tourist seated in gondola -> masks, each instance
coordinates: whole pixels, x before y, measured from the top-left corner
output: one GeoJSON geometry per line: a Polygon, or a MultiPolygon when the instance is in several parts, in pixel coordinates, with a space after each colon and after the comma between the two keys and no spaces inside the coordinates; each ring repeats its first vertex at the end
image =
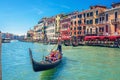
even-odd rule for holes
{"type": "Polygon", "coordinates": [[[61,58],[61,55],[59,51],[57,50],[53,51],[52,51],[50,55],[51,55],[51,60],[54,61],[55,61],[61,58]]]}
{"type": "Polygon", "coordinates": [[[53,62],[62,58],[62,57],[61,53],[57,50],[53,51],[52,50],[49,56],[46,56],[46,61],[53,61],[53,62]]]}

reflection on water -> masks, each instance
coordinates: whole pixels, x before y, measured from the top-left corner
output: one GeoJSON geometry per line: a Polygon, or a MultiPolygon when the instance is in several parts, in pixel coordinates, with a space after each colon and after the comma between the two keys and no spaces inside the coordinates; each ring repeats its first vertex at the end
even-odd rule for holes
{"type": "Polygon", "coordinates": [[[55,68],[50,70],[38,72],[34,72],[32,69],[32,65],[31,65],[29,53],[28,48],[31,48],[33,52],[33,56],[36,61],[38,61],[42,60],[43,55],[48,55],[50,51],[54,46],[55,45],[45,45],[38,43],[34,43],[16,42],[17,41],[10,43],[2,44],[2,80],[74,80],[72,79],[77,80],[119,80],[120,78],[120,67],[119,69],[120,63],[120,49],[110,48],[97,47],[83,46],[75,47],[67,46],[63,46],[63,58],[62,63],[55,68]]]}
{"type": "Polygon", "coordinates": [[[42,72],[40,76],[40,80],[53,80],[54,76],[56,72],[56,68],[48,70],[42,72]]]}
{"type": "Polygon", "coordinates": [[[66,57],[63,57],[62,61],[56,68],[48,70],[41,72],[40,79],[41,80],[54,80],[58,77],[60,76],[62,69],[64,69],[64,65],[66,65],[66,57]]]}

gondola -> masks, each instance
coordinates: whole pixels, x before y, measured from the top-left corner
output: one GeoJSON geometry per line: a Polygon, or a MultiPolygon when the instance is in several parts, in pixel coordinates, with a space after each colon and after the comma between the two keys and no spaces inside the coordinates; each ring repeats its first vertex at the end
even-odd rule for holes
{"type": "Polygon", "coordinates": [[[68,43],[64,43],[65,46],[70,46],[70,44],[68,43]]]}
{"type": "MultiPolygon", "coordinates": [[[[31,49],[29,48],[30,59],[31,59],[33,69],[35,72],[42,71],[54,68],[55,67],[59,64],[61,63],[62,58],[57,60],[53,62],[54,61],[50,62],[45,60],[38,62],[36,62],[33,58],[31,49]]],[[[61,45],[58,45],[57,51],[58,49],[60,53],[62,54],[62,50],[61,45]]],[[[61,56],[62,56],[63,55],[61,55],[61,56]]]]}
{"type": "Polygon", "coordinates": [[[73,47],[77,47],[78,45],[78,43],[74,42],[72,44],[73,47]]]}
{"type": "Polygon", "coordinates": [[[111,48],[120,48],[120,46],[116,45],[111,45],[107,47],[111,48]]]}

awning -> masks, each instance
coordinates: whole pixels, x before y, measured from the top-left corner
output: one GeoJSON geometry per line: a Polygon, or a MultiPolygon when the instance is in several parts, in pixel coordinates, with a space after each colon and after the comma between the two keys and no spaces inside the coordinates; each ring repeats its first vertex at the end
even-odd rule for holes
{"type": "Polygon", "coordinates": [[[87,41],[91,40],[91,36],[85,36],[84,40],[87,41]]]}
{"type": "Polygon", "coordinates": [[[100,37],[98,36],[91,36],[92,41],[93,40],[100,39],[100,37]]]}
{"type": "Polygon", "coordinates": [[[120,40],[120,36],[116,36],[118,40],[119,38],[120,40]]]}
{"type": "Polygon", "coordinates": [[[110,39],[109,38],[108,36],[99,36],[100,40],[110,39]]]}
{"type": "Polygon", "coordinates": [[[98,36],[85,36],[84,40],[86,41],[99,39],[101,38],[98,36]]]}
{"type": "Polygon", "coordinates": [[[115,36],[109,36],[109,40],[112,41],[114,41],[118,38],[115,36]]]}

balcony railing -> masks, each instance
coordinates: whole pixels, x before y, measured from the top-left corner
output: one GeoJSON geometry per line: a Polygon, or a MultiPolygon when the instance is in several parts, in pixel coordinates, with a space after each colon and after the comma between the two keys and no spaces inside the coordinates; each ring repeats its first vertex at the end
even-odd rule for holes
{"type": "Polygon", "coordinates": [[[115,18],[117,19],[112,19],[111,22],[113,24],[120,24],[120,18],[115,18]]]}
{"type": "Polygon", "coordinates": [[[103,20],[105,21],[99,21],[98,24],[109,24],[110,22],[111,21],[107,21],[103,20]]]}

